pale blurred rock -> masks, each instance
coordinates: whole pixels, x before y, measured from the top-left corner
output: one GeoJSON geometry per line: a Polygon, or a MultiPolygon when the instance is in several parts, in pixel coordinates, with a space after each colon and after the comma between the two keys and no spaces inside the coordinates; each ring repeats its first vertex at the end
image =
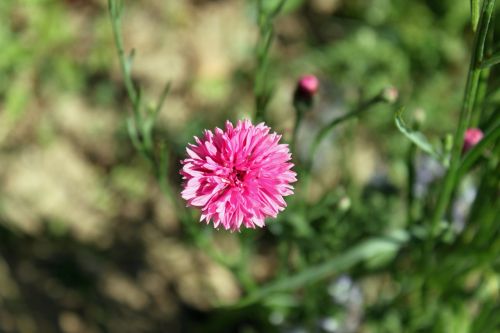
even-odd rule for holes
{"type": "Polygon", "coordinates": [[[200,252],[194,251],[176,240],[172,239],[164,239],[160,242],[151,239],[148,260],[151,266],[157,268],[165,278],[174,283],[176,289],[183,301],[199,309],[209,309],[220,303],[226,304],[235,302],[240,296],[240,290],[237,282],[232,273],[220,265],[214,262],[206,255],[200,252]]]}
{"type": "Polygon", "coordinates": [[[256,255],[252,256],[250,266],[250,270],[253,277],[256,281],[262,282],[271,279],[275,273],[276,269],[278,265],[277,258],[268,254],[264,255],[256,255]]]}
{"type": "Polygon", "coordinates": [[[155,201],[154,205],[155,223],[163,231],[172,233],[180,229],[180,224],[176,214],[175,208],[170,201],[160,194],[158,194],[155,201]]]}
{"type": "Polygon", "coordinates": [[[69,137],[73,139],[79,146],[97,156],[102,160],[109,164],[117,149],[115,134],[120,125],[123,120],[118,118],[118,115],[110,110],[88,105],[83,98],[73,95],[63,95],[53,102],[55,106],[50,114],[51,120],[56,126],[60,130],[69,137]]]}
{"type": "Polygon", "coordinates": [[[333,12],[340,6],[341,2],[340,0],[311,0],[311,5],[314,9],[315,10],[322,13],[328,14],[333,12]]]}
{"type": "MultiPolygon", "coordinates": [[[[166,99],[164,103],[163,107],[158,115],[157,122],[158,125],[166,128],[168,132],[172,135],[181,135],[187,126],[190,119],[189,117],[190,111],[185,99],[179,97],[171,93],[166,99]]],[[[175,81],[174,85],[178,84],[175,81]]]]}
{"type": "Polygon", "coordinates": [[[199,309],[209,309],[218,304],[231,304],[238,300],[240,293],[236,280],[229,271],[221,266],[207,260],[207,258],[201,259],[199,258],[192,263],[198,263],[198,267],[194,266],[181,277],[176,280],[178,291],[183,301],[199,309]]]}
{"type": "Polygon", "coordinates": [[[120,303],[124,303],[136,311],[143,309],[149,304],[149,298],[147,293],[138,286],[136,281],[131,280],[130,278],[118,272],[111,271],[102,274],[102,283],[101,287],[108,296],[120,303]]]}
{"type": "Polygon", "coordinates": [[[154,17],[153,13],[143,10],[136,10],[133,15],[127,15],[127,24],[123,27],[126,52],[130,52],[132,49],[136,49],[136,56],[133,65],[133,74],[146,80],[155,90],[160,91],[164,83],[170,80],[179,84],[188,78],[189,68],[189,57],[185,55],[186,44],[183,32],[180,30],[171,31],[161,17],[154,17]]]}
{"type": "Polygon", "coordinates": [[[162,315],[167,316],[175,316],[178,310],[178,305],[168,285],[168,280],[163,279],[162,275],[156,272],[147,271],[140,274],[139,282],[143,289],[149,293],[150,297],[153,301],[153,306],[159,310],[162,315]]]}
{"type": "Polygon", "coordinates": [[[379,164],[377,160],[378,153],[376,149],[369,140],[364,138],[358,134],[355,138],[355,143],[349,161],[350,168],[354,181],[361,185],[367,183],[368,181],[375,173],[376,166],[379,164]]]}
{"type": "Polygon", "coordinates": [[[195,22],[190,35],[190,44],[195,54],[199,55],[197,74],[198,78],[213,78],[228,77],[231,70],[246,60],[247,56],[251,55],[256,36],[256,25],[245,14],[245,6],[243,2],[233,1],[229,1],[206,5],[203,12],[196,12],[195,22]]]}
{"type": "Polygon", "coordinates": [[[72,312],[71,312],[65,311],[67,312],[62,312],[59,316],[59,325],[64,333],[78,333],[89,332],[85,327],[84,323],[81,320],[78,315],[72,312]]]}
{"type": "Polygon", "coordinates": [[[12,222],[25,231],[32,233],[37,232],[44,220],[55,223],[61,231],[67,229],[74,233],[77,238],[87,241],[98,241],[99,237],[108,231],[108,222],[113,212],[111,196],[106,190],[97,171],[80,156],[73,146],[63,139],[42,148],[32,147],[25,149],[13,160],[4,160],[7,177],[3,191],[6,201],[5,213],[12,222]]]}

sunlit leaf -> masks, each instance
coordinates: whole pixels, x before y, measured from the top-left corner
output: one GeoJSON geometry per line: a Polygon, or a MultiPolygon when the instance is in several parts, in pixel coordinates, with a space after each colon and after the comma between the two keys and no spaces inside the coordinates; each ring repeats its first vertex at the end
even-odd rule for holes
{"type": "Polygon", "coordinates": [[[408,234],[402,230],[395,230],[390,236],[373,238],[365,241],[323,263],[310,267],[303,271],[297,274],[271,283],[259,289],[242,300],[235,306],[244,306],[253,303],[269,296],[274,293],[297,289],[318,281],[326,277],[343,272],[361,263],[370,261],[378,257],[396,253],[408,240],[408,234]]]}
{"type": "Polygon", "coordinates": [[[410,129],[403,120],[402,115],[404,109],[402,108],[395,112],[395,123],[400,132],[404,134],[408,139],[421,149],[429,154],[438,160],[442,160],[440,155],[433,146],[428,140],[421,132],[410,129]]]}
{"type": "Polygon", "coordinates": [[[471,19],[472,27],[473,31],[476,31],[479,22],[480,12],[481,1],[479,0],[471,0],[471,19]]]}

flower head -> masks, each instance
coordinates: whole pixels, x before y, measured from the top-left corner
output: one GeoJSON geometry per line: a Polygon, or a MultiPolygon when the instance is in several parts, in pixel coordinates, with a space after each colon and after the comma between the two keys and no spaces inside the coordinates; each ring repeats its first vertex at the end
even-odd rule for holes
{"type": "Polygon", "coordinates": [[[297,112],[301,114],[311,109],[314,103],[314,96],[318,93],[320,83],[317,77],[313,75],[302,75],[297,82],[297,83],[293,97],[293,103],[295,108],[297,112]]]}
{"type": "Polygon", "coordinates": [[[225,131],[217,127],[214,132],[206,129],[202,138],[195,137],[196,144],[191,144],[186,148],[188,157],[181,162],[183,166],[181,172],[184,181],[183,186],[182,196],[187,202],[189,206],[199,207],[201,211],[201,221],[205,220],[207,224],[212,221],[215,228],[221,225],[226,229],[237,230],[242,226],[249,228],[263,227],[265,217],[274,217],[285,208],[286,204],[282,196],[293,195],[293,187],[289,184],[296,181],[296,173],[290,169],[294,166],[288,161],[292,158],[287,145],[279,143],[281,136],[275,133],[270,133],[270,128],[263,123],[254,126],[248,119],[237,123],[235,128],[231,122],[226,122],[225,131]]]}
{"type": "Polygon", "coordinates": [[[480,141],[483,137],[483,133],[480,129],[476,128],[471,128],[466,130],[464,137],[463,151],[464,153],[468,151],[480,141]]]}
{"type": "Polygon", "coordinates": [[[392,86],[389,86],[382,90],[380,97],[386,102],[390,104],[391,104],[395,103],[398,99],[399,95],[399,93],[398,89],[392,86]]]}
{"type": "Polygon", "coordinates": [[[319,81],[317,77],[313,75],[303,75],[299,80],[297,89],[301,91],[303,93],[312,96],[316,94],[319,88],[319,81]]]}

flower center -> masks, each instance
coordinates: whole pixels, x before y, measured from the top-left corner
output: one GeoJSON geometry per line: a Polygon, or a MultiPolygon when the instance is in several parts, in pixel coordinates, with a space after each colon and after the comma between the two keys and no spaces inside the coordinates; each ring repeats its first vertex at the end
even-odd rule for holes
{"type": "Polygon", "coordinates": [[[243,170],[237,169],[233,167],[233,169],[229,177],[229,180],[232,186],[239,187],[243,187],[244,180],[247,173],[247,170],[243,170]]]}

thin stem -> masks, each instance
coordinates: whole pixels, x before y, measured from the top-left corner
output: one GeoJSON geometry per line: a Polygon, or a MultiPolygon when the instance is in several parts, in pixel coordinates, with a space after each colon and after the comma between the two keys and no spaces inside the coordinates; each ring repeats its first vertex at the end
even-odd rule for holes
{"type": "Polygon", "coordinates": [[[354,110],[334,119],[328,124],[319,131],[310,147],[308,156],[307,160],[308,166],[308,170],[310,170],[316,152],[318,148],[321,143],[334,128],[345,121],[356,117],[370,109],[373,105],[384,100],[377,96],[372,99],[361,104],[354,110]]]}
{"type": "Polygon", "coordinates": [[[272,87],[269,81],[269,55],[271,46],[274,39],[274,35],[273,20],[281,11],[287,0],[281,0],[275,8],[270,11],[264,8],[264,0],[257,0],[258,19],[259,31],[259,38],[256,47],[256,71],[254,83],[255,105],[255,115],[256,121],[265,121],[268,106],[272,93],[272,87]]]}
{"type": "MultiPolygon", "coordinates": [[[[482,71],[480,77],[478,85],[478,90],[475,102],[475,109],[478,110],[471,115],[470,127],[477,127],[479,123],[481,123],[484,115],[485,109],[485,104],[484,102],[487,94],[488,82],[490,77],[491,67],[481,67],[482,71]]],[[[488,30],[483,53],[483,59],[491,58],[493,43],[493,30],[488,30]]],[[[489,25],[494,26],[495,20],[493,16],[489,25]]]]}
{"type": "Polygon", "coordinates": [[[434,237],[440,222],[444,215],[456,183],[463,143],[464,135],[469,123],[471,115],[474,110],[474,107],[481,71],[480,65],[483,59],[484,51],[484,47],[495,2],[495,0],[485,0],[483,3],[482,13],[479,24],[479,28],[475,36],[472,55],[469,70],[464,97],[463,104],[460,114],[459,123],[454,136],[450,165],[444,180],[437,202],[431,222],[431,233],[434,237]]]}
{"type": "Polygon", "coordinates": [[[407,188],[408,186],[407,193],[407,223],[410,227],[415,219],[414,213],[415,199],[414,191],[415,179],[415,162],[417,149],[416,145],[412,142],[410,142],[410,146],[408,150],[407,158],[406,163],[408,177],[407,188]]]}
{"type": "Polygon", "coordinates": [[[121,22],[123,10],[123,4],[119,1],[113,0],[109,0],[108,3],[109,10],[112,26],[113,34],[119,58],[121,69],[124,75],[124,82],[128,95],[132,102],[134,106],[134,112],[138,106],[138,94],[133,84],[131,77],[131,66],[134,55],[133,49],[129,57],[126,56],[123,45],[123,39],[121,29],[121,22]]]}
{"type": "Polygon", "coordinates": [[[303,113],[297,110],[293,130],[291,142],[291,148],[293,153],[297,155],[298,151],[297,150],[297,141],[298,131],[303,117],[303,113]]]}
{"type": "Polygon", "coordinates": [[[493,55],[488,58],[483,60],[480,65],[481,69],[485,69],[491,67],[500,63],[500,53],[498,53],[493,55]]]}
{"type": "Polygon", "coordinates": [[[212,243],[208,237],[197,232],[193,223],[194,218],[191,214],[185,207],[175,190],[174,181],[167,178],[169,161],[168,160],[168,153],[165,143],[158,144],[159,152],[155,152],[155,147],[152,135],[152,129],[158,113],[162,107],[170,89],[170,83],[166,83],[159,98],[157,105],[153,108],[146,110],[150,111],[145,115],[141,113],[141,90],[135,87],[132,80],[131,69],[134,51],[127,57],[124,50],[123,43],[123,38],[121,30],[121,21],[123,9],[123,3],[118,0],[108,0],[108,5],[112,26],[113,34],[123,76],[124,83],[130,100],[132,102],[133,116],[127,120],[129,135],[135,148],[150,162],[153,168],[155,177],[159,184],[162,193],[173,205],[177,215],[190,239],[192,239],[196,245],[207,250],[209,254],[213,258],[222,264],[227,265],[222,256],[217,253],[212,243]]]}
{"type": "Polygon", "coordinates": [[[160,144],[160,154],[159,158],[155,155],[153,141],[151,135],[151,129],[157,114],[161,108],[168,93],[170,88],[170,83],[167,83],[163,90],[156,108],[152,110],[151,114],[145,120],[140,112],[141,104],[141,97],[140,90],[135,87],[132,81],[131,72],[131,67],[134,51],[132,51],[129,57],[126,56],[123,45],[123,38],[121,28],[122,23],[123,3],[118,0],[108,0],[108,5],[109,13],[112,25],[113,34],[123,76],[124,83],[130,100],[132,104],[133,114],[133,118],[128,118],[127,123],[130,137],[134,146],[152,165],[156,179],[159,183],[161,191],[172,203],[175,207],[181,221],[187,221],[191,220],[187,212],[172,189],[175,188],[172,184],[168,184],[166,176],[168,169],[167,153],[165,149],[164,144],[160,144]]]}

